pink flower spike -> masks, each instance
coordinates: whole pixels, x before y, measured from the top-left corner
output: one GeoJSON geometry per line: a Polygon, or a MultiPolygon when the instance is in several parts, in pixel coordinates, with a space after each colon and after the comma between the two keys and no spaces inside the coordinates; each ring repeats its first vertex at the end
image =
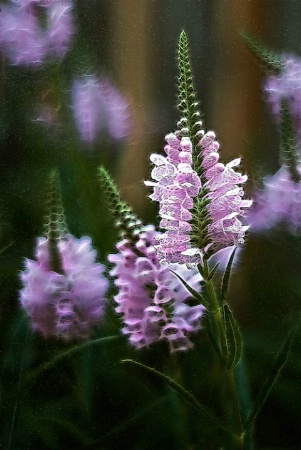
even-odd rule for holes
{"type": "MultiPolygon", "coordinates": [[[[200,322],[205,310],[202,305],[190,306],[185,302],[190,298],[190,293],[173,273],[166,267],[161,266],[154,248],[161,236],[153,226],[141,227],[137,243],[123,241],[122,246],[118,245],[118,255],[108,255],[108,261],[116,266],[111,270],[110,275],[116,277],[115,284],[119,289],[119,293],[114,298],[117,305],[115,311],[122,316],[125,326],[122,330],[123,334],[127,336],[131,344],[137,348],[142,348],[157,342],[164,341],[168,343],[171,352],[188,350],[192,345],[189,336],[201,328],[200,322]]],[[[182,266],[176,264],[171,266],[172,270],[177,273],[194,289],[199,292],[201,277],[196,270],[189,270],[182,266]]]]}

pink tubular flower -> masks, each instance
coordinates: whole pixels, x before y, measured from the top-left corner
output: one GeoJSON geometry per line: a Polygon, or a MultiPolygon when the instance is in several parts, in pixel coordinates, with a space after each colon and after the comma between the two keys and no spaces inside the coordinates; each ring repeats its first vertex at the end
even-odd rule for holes
{"type": "Polygon", "coordinates": [[[284,68],[278,75],[269,75],[266,80],[264,87],[264,90],[267,95],[267,100],[271,105],[273,114],[279,119],[280,118],[281,102],[283,100],[287,100],[295,130],[298,136],[299,145],[301,141],[301,58],[292,55],[283,55],[283,61],[285,64],[284,68]]]}
{"type": "Polygon", "coordinates": [[[120,140],[128,135],[130,127],[130,118],[128,104],[122,94],[106,79],[99,79],[94,76],[85,76],[74,80],[72,90],[72,107],[77,128],[81,138],[85,142],[90,143],[94,141],[100,131],[106,129],[110,137],[114,140],[120,140]]]}
{"type": "MultiPolygon", "coordinates": [[[[281,223],[286,225],[290,232],[295,233],[300,233],[301,227],[301,182],[296,182],[292,181],[290,174],[286,166],[282,166],[274,175],[265,177],[263,190],[255,195],[254,206],[250,211],[248,217],[251,231],[257,232],[270,229],[281,223]]],[[[301,175],[301,169],[299,171],[301,175]]]]}
{"type": "MultiPolygon", "coordinates": [[[[114,297],[117,304],[116,312],[122,314],[124,323],[123,334],[128,335],[130,343],[137,348],[142,348],[158,341],[168,341],[171,352],[188,350],[192,345],[188,336],[200,328],[200,320],[205,311],[204,305],[190,306],[185,302],[191,297],[189,292],[174,274],[166,267],[161,267],[154,246],[158,234],[152,225],[142,228],[135,244],[126,239],[117,244],[118,253],[109,255],[108,259],[114,266],[109,275],[116,277],[115,284],[120,292],[114,297]]],[[[201,278],[198,272],[188,270],[182,266],[175,264],[170,268],[187,281],[191,287],[199,292],[201,278]]]]}
{"type": "Polygon", "coordinates": [[[212,248],[216,251],[229,246],[243,244],[245,233],[249,226],[243,225],[240,219],[245,215],[245,208],[249,208],[252,204],[252,200],[243,199],[244,191],[240,185],[247,181],[247,176],[235,171],[235,167],[239,166],[241,160],[238,158],[225,165],[219,162],[219,144],[216,139],[214,132],[210,131],[203,136],[199,142],[201,152],[199,156],[202,160],[201,166],[204,170],[204,187],[208,189],[208,194],[205,196],[210,200],[208,208],[210,214],[211,222],[208,228],[208,234],[212,243],[212,248]]]}
{"type": "Polygon", "coordinates": [[[161,216],[160,227],[164,228],[168,231],[158,237],[158,244],[156,247],[159,257],[162,262],[175,263],[185,263],[200,262],[202,257],[200,249],[191,247],[191,234],[192,228],[190,224],[192,217],[190,210],[193,208],[193,200],[199,193],[201,186],[201,182],[199,177],[192,167],[192,145],[190,139],[185,137],[178,139],[176,135],[171,133],[165,137],[167,144],[164,149],[167,155],[167,158],[157,154],[153,154],[149,157],[155,166],[152,171],[151,175],[155,182],[145,181],[146,186],[153,186],[154,190],[150,198],[160,203],[159,215],[161,216]]]}
{"type": "Polygon", "coordinates": [[[77,239],[68,234],[65,238],[59,239],[57,246],[62,265],[63,273],[57,273],[51,269],[48,240],[40,237],[37,241],[36,254],[36,261],[26,259],[25,268],[21,275],[23,286],[20,292],[21,305],[31,319],[33,329],[48,338],[53,337],[62,338],[66,340],[87,338],[90,334],[92,326],[98,323],[103,314],[104,306],[104,297],[108,288],[108,281],[103,274],[105,267],[101,264],[95,262],[97,252],[91,248],[91,240],[88,236],[77,239]]]}
{"type": "Polygon", "coordinates": [[[149,197],[159,203],[160,226],[168,231],[158,237],[158,243],[156,247],[161,263],[184,263],[188,265],[202,263],[203,256],[208,249],[214,252],[226,247],[243,243],[244,236],[248,226],[243,225],[240,219],[244,214],[244,209],[251,206],[251,200],[243,200],[244,190],[239,186],[247,180],[247,175],[242,175],[233,169],[240,164],[240,159],[236,159],[225,165],[219,162],[219,144],[216,140],[214,132],[210,131],[205,134],[200,130],[199,135],[200,140],[197,147],[198,155],[202,174],[200,175],[193,169],[193,146],[189,137],[185,136],[180,137],[172,133],[165,137],[167,144],[164,149],[167,156],[152,154],[150,159],[156,165],[151,174],[154,182],[146,181],[145,184],[153,187],[153,194],[149,197]],[[197,216],[205,211],[199,211],[195,205],[196,200],[206,203],[207,214],[209,218],[206,233],[205,245],[201,242],[198,235],[200,227],[198,223],[205,219],[197,216]]]}

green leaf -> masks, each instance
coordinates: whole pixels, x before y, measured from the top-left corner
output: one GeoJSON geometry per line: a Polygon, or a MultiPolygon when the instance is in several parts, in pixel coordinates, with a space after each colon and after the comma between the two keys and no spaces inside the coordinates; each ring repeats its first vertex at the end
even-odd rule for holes
{"type": "Polygon", "coordinates": [[[247,431],[251,428],[253,424],[264,404],[268,396],[276,382],[289,356],[290,348],[299,328],[299,320],[291,329],[288,333],[286,338],[283,342],[271,366],[269,375],[262,387],[255,402],[254,401],[253,407],[244,425],[244,429],[243,434],[247,433],[247,431]]]}
{"type": "Polygon", "coordinates": [[[46,371],[50,369],[62,360],[67,358],[78,352],[79,352],[94,345],[104,344],[113,341],[123,338],[119,335],[115,335],[113,336],[108,336],[103,338],[92,340],[76,346],[55,356],[52,360],[47,362],[43,364],[27,376],[23,384],[23,388],[32,382],[46,371]]]}
{"type": "Polygon", "coordinates": [[[282,59],[279,55],[272,51],[268,49],[258,40],[245,31],[241,31],[240,35],[247,46],[253,53],[259,61],[263,66],[265,70],[271,71],[277,74],[283,70],[285,65],[282,59]]]}
{"type": "Polygon", "coordinates": [[[226,304],[223,306],[224,320],[226,335],[227,354],[226,361],[226,368],[231,371],[238,363],[241,357],[242,349],[242,343],[240,331],[239,327],[228,305],[226,304]]]}
{"type": "Polygon", "coordinates": [[[219,266],[220,262],[217,262],[214,267],[210,270],[208,277],[209,282],[211,279],[212,281],[212,279],[214,276],[219,266]]]}
{"type": "Polygon", "coordinates": [[[182,277],[172,270],[170,270],[183,284],[185,287],[194,298],[200,302],[198,303],[205,305],[203,306],[208,307],[208,304],[203,296],[198,292],[191,287],[182,277]]]}
{"type": "Polygon", "coordinates": [[[137,422],[155,408],[161,405],[169,400],[169,396],[167,395],[153,401],[137,411],[136,414],[133,414],[128,418],[122,421],[117,426],[110,430],[102,437],[98,439],[94,440],[88,444],[84,447],[90,449],[95,448],[98,450],[100,445],[103,445],[117,436],[127,428],[133,424],[137,425],[137,422]]]}
{"type": "Polygon", "coordinates": [[[237,249],[237,247],[235,247],[232,252],[228,261],[222,280],[220,292],[220,303],[222,306],[225,301],[229,285],[230,275],[231,277],[231,272],[235,254],[237,249]]]}
{"type": "Polygon", "coordinates": [[[198,402],[198,400],[189,392],[183,387],[177,383],[171,378],[160,372],[155,369],[133,360],[129,359],[125,359],[120,361],[123,363],[135,365],[151,373],[161,380],[166,383],[174,390],[189,404],[197,410],[204,416],[207,418],[219,428],[225,430],[226,428],[222,421],[217,418],[207,407],[198,402]]]}

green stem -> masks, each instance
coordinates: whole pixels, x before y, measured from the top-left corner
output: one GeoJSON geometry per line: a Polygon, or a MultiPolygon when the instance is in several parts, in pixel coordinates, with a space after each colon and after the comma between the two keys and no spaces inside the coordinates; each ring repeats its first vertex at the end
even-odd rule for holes
{"type": "Polygon", "coordinates": [[[224,403],[223,408],[226,419],[228,423],[230,434],[232,438],[230,444],[224,448],[235,449],[243,449],[243,440],[239,401],[238,399],[236,382],[233,369],[228,370],[226,366],[227,350],[226,331],[223,319],[222,308],[220,307],[218,298],[212,280],[209,276],[210,273],[207,260],[204,260],[204,264],[202,267],[202,275],[204,280],[207,299],[209,305],[208,312],[212,335],[214,333],[215,345],[219,350],[220,367],[221,375],[224,379],[224,403]]]}

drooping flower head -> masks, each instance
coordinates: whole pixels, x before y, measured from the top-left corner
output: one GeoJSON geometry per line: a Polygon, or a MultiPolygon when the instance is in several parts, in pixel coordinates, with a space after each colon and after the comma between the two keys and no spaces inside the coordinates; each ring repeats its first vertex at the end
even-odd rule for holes
{"type": "Polygon", "coordinates": [[[248,226],[243,224],[241,219],[244,215],[244,209],[250,207],[252,201],[243,199],[244,193],[241,185],[246,182],[247,176],[240,173],[234,169],[240,164],[240,159],[236,159],[225,165],[219,161],[219,145],[214,132],[204,130],[197,107],[193,85],[188,52],[188,46],[186,34],[182,31],[179,42],[179,108],[183,115],[182,119],[178,123],[178,131],[169,134],[165,137],[167,144],[164,148],[166,156],[153,154],[149,157],[155,166],[151,175],[154,181],[146,181],[146,185],[153,187],[153,193],[150,198],[159,203],[160,226],[167,231],[158,237],[156,247],[161,263],[202,264],[203,258],[225,247],[242,244],[248,226]]]}
{"type": "Polygon", "coordinates": [[[92,247],[92,243],[90,237],[83,237],[78,239],[66,232],[64,222],[62,209],[57,202],[57,182],[55,174],[52,181],[52,198],[51,202],[47,236],[38,238],[35,253],[35,260],[25,259],[25,268],[21,275],[23,286],[20,292],[20,299],[21,305],[28,315],[31,321],[33,329],[47,338],[56,337],[66,340],[87,338],[91,333],[92,327],[98,323],[103,315],[105,303],[105,295],[108,288],[108,280],[104,277],[105,266],[96,262],[97,253],[92,247]]]}
{"type": "Polygon", "coordinates": [[[104,169],[101,169],[101,178],[109,197],[111,206],[119,217],[117,224],[120,230],[122,240],[116,245],[117,253],[108,256],[108,260],[113,266],[110,275],[116,278],[114,283],[118,289],[118,293],[114,298],[117,304],[116,313],[121,314],[124,325],[121,332],[128,336],[130,343],[137,348],[145,347],[157,342],[164,341],[168,342],[171,352],[187,350],[193,345],[189,336],[200,328],[200,320],[204,313],[205,308],[202,304],[188,305],[187,301],[192,300],[191,295],[187,289],[174,273],[176,273],[188,283],[194,290],[199,291],[201,278],[197,271],[190,271],[182,266],[175,264],[170,268],[161,266],[154,246],[159,234],[153,225],[143,226],[140,220],[130,211],[129,207],[120,201],[119,195],[111,179],[104,169]]]}

